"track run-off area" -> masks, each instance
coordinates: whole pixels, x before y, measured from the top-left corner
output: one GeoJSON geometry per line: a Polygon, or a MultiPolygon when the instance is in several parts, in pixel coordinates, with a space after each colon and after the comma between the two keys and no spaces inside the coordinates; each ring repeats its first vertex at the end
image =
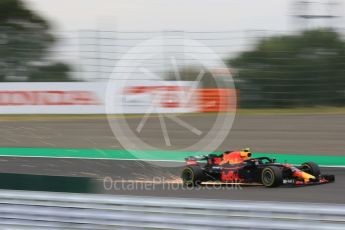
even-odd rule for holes
{"type": "MultiPolygon", "coordinates": [[[[314,161],[322,166],[322,172],[326,174],[335,174],[337,180],[333,183],[315,186],[295,187],[284,186],[270,189],[259,186],[232,186],[212,187],[208,186],[192,189],[186,189],[180,184],[179,177],[182,169],[184,156],[209,153],[205,151],[192,151],[184,152],[172,150],[156,151],[127,151],[122,149],[121,145],[114,136],[106,119],[102,118],[30,119],[15,120],[9,119],[0,120],[0,172],[51,175],[92,177],[97,185],[97,193],[157,196],[184,197],[215,199],[292,201],[307,202],[345,203],[343,196],[345,189],[345,152],[344,144],[345,136],[345,114],[299,115],[240,115],[236,117],[233,127],[223,143],[215,152],[220,152],[230,149],[234,150],[247,147],[251,147],[254,157],[266,156],[276,158],[278,162],[298,164],[308,161],[314,161]]],[[[157,127],[157,118],[148,118],[152,121],[147,123],[147,135],[143,139],[158,146],[163,143],[161,131],[157,127]]],[[[186,145],[189,141],[193,141],[193,136],[187,133],[183,133],[168,124],[169,134],[177,147],[186,145]]],[[[213,119],[211,115],[183,116],[184,121],[189,122],[199,129],[204,130],[204,124],[213,119]]],[[[140,118],[133,117],[125,121],[134,124],[140,122],[140,118]]]]}

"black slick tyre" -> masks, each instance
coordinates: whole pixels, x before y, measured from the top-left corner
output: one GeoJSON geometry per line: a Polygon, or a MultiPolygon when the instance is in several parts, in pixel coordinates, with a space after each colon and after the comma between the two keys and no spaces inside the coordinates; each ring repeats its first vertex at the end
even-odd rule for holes
{"type": "Polygon", "coordinates": [[[186,166],[182,172],[181,176],[183,183],[183,185],[192,187],[195,186],[200,185],[205,179],[205,177],[202,169],[200,166],[196,166],[192,165],[194,166],[186,166]]]}
{"type": "Polygon", "coordinates": [[[261,180],[262,184],[266,187],[275,187],[280,186],[283,182],[282,170],[278,167],[274,166],[266,166],[262,171],[261,176],[261,180]]]}
{"type": "Polygon", "coordinates": [[[302,169],[302,171],[303,171],[312,175],[316,177],[317,178],[319,177],[320,173],[320,169],[318,165],[319,164],[317,164],[313,162],[306,162],[301,165],[302,169]]]}

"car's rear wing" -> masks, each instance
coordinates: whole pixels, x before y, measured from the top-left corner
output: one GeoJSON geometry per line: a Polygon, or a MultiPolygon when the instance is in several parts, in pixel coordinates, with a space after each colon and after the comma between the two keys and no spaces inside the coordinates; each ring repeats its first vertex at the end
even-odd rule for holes
{"type": "Polygon", "coordinates": [[[206,155],[203,155],[189,156],[185,158],[185,160],[187,165],[198,165],[200,161],[206,161],[210,158],[210,154],[206,155]]]}
{"type": "Polygon", "coordinates": [[[194,156],[189,156],[185,158],[186,163],[188,161],[198,161],[207,160],[209,157],[209,155],[198,155],[194,156]]]}

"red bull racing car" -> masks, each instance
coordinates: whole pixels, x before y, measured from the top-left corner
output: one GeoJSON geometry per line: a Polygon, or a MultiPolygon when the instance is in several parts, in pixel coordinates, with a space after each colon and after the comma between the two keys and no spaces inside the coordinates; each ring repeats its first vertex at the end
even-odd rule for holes
{"type": "Polygon", "coordinates": [[[212,154],[186,157],[187,166],[183,169],[181,177],[185,186],[194,186],[202,184],[249,184],[253,185],[258,184],[268,187],[276,187],[284,184],[303,185],[320,184],[332,182],[336,179],[334,175],[321,175],[319,166],[313,162],[306,162],[299,166],[295,166],[290,164],[286,164],[276,163],[275,159],[264,157],[252,158],[252,153],[247,149],[239,151],[227,151],[220,155],[212,154]]]}

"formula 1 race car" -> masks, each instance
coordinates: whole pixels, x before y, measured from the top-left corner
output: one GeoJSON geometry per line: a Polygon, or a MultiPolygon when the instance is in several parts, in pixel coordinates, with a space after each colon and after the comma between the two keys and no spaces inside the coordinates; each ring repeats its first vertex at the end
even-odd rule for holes
{"type": "Polygon", "coordinates": [[[183,170],[181,175],[184,185],[189,186],[194,186],[202,184],[234,184],[263,185],[267,187],[276,187],[285,184],[301,185],[322,184],[332,182],[336,179],[334,175],[321,175],[319,166],[313,162],[306,162],[299,166],[295,166],[290,164],[286,164],[276,163],[275,159],[265,157],[251,158],[252,155],[248,148],[240,151],[227,151],[220,155],[214,154],[192,156],[185,158],[187,165],[183,170]]]}

